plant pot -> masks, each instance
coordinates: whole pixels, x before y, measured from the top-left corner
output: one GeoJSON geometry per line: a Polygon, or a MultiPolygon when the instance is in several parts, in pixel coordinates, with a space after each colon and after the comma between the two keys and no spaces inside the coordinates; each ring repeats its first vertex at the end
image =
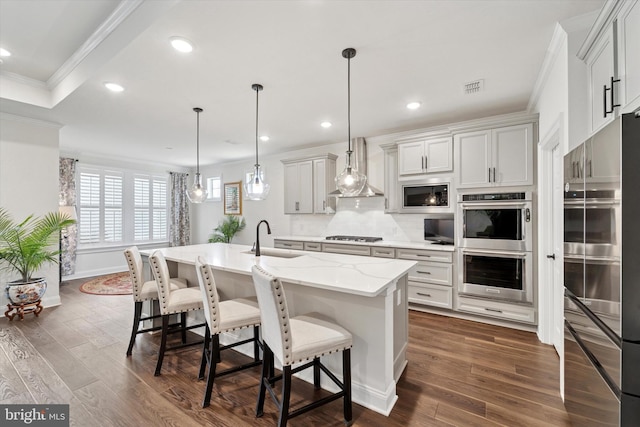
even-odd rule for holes
{"type": "Polygon", "coordinates": [[[20,280],[9,282],[5,288],[8,299],[14,304],[25,304],[37,302],[42,298],[47,288],[47,284],[45,278],[36,278],[26,283],[20,280]]]}

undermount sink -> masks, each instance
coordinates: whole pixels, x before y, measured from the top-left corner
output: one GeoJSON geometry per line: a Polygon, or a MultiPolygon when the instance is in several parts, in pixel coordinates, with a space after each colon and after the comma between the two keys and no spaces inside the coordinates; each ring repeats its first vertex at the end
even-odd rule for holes
{"type": "MultiPolygon", "coordinates": [[[[292,253],[276,251],[271,250],[267,249],[261,249],[261,256],[267,256],[285,258],[296,258],[302,256],[303,254],[296,253],[292,253]]],[[[247,251],[241,252],[245,254],[255,255],[255,251],[247,251]]]]}

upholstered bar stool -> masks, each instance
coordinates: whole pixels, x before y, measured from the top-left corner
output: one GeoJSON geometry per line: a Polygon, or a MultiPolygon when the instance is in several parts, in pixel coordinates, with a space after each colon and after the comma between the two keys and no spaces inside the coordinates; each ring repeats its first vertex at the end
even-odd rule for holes
{"type": "MultiPolygon", "coordinates": [[[[155,376],[160,376],[165,350],[172,350],[202,343],[203,341],[188,343],[183,342],[181,345],[177,345],[167,348],[167,337],[170,332],[169,327],[170,316],[177,314],[184,315],[188,312],[203,309],[202,298],[199,289],[195,287],[177,289],[173,290],[170,285],[170,280],[168,267],[165,258],[161,251],[155,251],[150,258],[151,268],[156,281],[158,292],[159,304],[162,320],[162,329],[161,341],[155,373],[155,376]]],[[[183,334],[187,330],[205,326],[206,323],[197,324],[183,327],[181,330],[183,334]]]]}
{"type": "Polygon", "coordinates": [[[212,269],[202,257],[198,257],[195,264],[203,302],[203,308],[207,324],[205,334],[205,339],[199,375],[199,379],[204,379],[206,367],[209,367],[202,408],[210,405],[213,384],[215,378],[259,365],[261,362],[259,356],[259,338],[260,310],[256,301],[242,298],[220,301],[216,287],[212,269]],[[218,372],[216,370],[221,351],[252,342],[254,346],[254,361],[218,372]],[[246,339],[220,347],[219,335],[223,333],[253,327],[253,338],[246,339]]]}
{"type": "Polygon", "coordinates": [[[261,381],[256,410],[256,418],[263,415],[265,392],[268,391],[279,409],[279,427],[286,426],[288,419],[302,414],[319,406],[343,397],[344,422],[348,426],[352,424],[350,349],[352,345],[352,335],[344,328],[324,320],[316,312],[290,318],[284,289],[280,280],[258,266],[252,266],[252,274],[261,313],[263,344],[264,348],[261,381]],[[292,411],[289,408],[292,374],[311,367],[314,371],[314,387],[320,389],[320,371],[324,372],[341,390],[336,393],[325,397],[292,411]],[[337,351],[342,351],[343,359],[343,378],[342,382],[320,362],[320,357],[337,351]],[[279,379],[283,379],[282,396],[279,400],[272,386],[279,379]],[[274,357],[280,361],[283,367],[282,375],[274,376],[274,357]],[[295,368],[291,365],[300,362],[308,362],[295,368]]]}
{"type": "MultiPolygon", "coordinates": [[[[132,286],[132,290],[134,302],[134,317],[132,330],[129,344],[126,355],[131,356],[137,334],[153,331],[160,330],[161,326],[154,327],[143,329],[139,329],[140,322],[161,317],[161,315],[146,316],[142,317],[143,302],[158,300],[158,294],[156,280],[144,281],[143,270],[143,262],[138,249],[135,245],[126,249],[124,253],[128,265],[132,286]]],[[[187,280],[180,278],[171,278],[170,283],[171,289],[175,290],[187,287],[187,280]]],[[[180,324],[170,326],[185,326],[185,318],[182,316],[180,324]]],[[[186,342],[186,331],[183,335],[183,342],[186,342]]]]}

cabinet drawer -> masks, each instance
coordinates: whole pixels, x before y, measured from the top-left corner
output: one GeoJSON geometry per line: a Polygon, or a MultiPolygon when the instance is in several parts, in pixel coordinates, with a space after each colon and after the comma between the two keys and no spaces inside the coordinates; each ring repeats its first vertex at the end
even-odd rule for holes
{"type": "Polygon", "coordinates": [[[395,249],[393,248],[378,248],[372,247],[371,250],[371,256],[378,257],[390,258],[394,258],[395,256],[395,249]]]}
{"type": "Polygon", "coordinates": [[[321,243],[317,242],[304,242],[304,250],[307,251],[315,251],[319,252],[322,251],[322,247],[321,243]]]}
{"type": "Polygon", "coordinates": [[[493,301],[476,299],[459,296],[456,306],[456,310],[466,312],[487,316],[526,323],[535,324],[535,309],[532,307],[522,306],[514,304],[502,303],[493,301]]]}
{"type": "Polygon", "coordinates": [[[452,263],[453,258],[451,252],[438,251],[434,251],[418,249],[410,249],[400,248],[396,250],[396,258],[422,261],[439,262],[443,262],[452,263]]]}
{"type": "Polygon", "coordinates": [[[279,240],[276,239],[274,242],[274,248],[286,249],[299,250],[304,250],[304,246],[303,242],[299,241],[279,240]]]}
{"type": "Polygon", "coordinates": [[[452,286],[452,266],[451,264],[428,262],[420,262],[410,269],[408,273],[409,280],[414,281],[426,282],[441,285],[452,286]]]}
{"type": "Polygon", "coordinates": [[[345,254],[358,255],[366,256],[370,256],[370,247],[357,245],[340,244],[322,243],[322,252],[345,254]]]}
{"type": "Polygon", "coordinates": [[[419,284],[411,281],[409,281],[408,290],[408,301],[412,303],[428,305],[451,309],[452,307],[452,288],[434,285],[419,284]]]}

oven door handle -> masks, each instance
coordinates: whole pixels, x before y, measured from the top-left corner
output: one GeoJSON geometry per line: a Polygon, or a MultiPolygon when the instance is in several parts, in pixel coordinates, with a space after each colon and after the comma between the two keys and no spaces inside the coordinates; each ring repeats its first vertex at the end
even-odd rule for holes
{"type": "Polygon", "coordinates": [[[488,256],[498,256],[512,258],[522,259],[526,259],[528,254],[525,252],[508,252],[488,250],[476,250],[462,249],[462,254],[465,255],[488,256]]]}
{"type": "Polygon", "coordinates": [[[483,201],[479,203],[473,202],[464,202],[460,203],[461,208],[466,209],[485,209],[508,208],[519,208],[523,209],[529,207],[531,207],[529,203],[519,202],[495,202],[483,201]]]}
{"type": "Polygon", "coordinates": [[[614,200],[616,199],[612,200],[589,200],[585,201],[585,207],[587,208],[591,206],[597,206],[595,207],[606,206],[615,206],[620,205],[620,200],[614,200]]]}

